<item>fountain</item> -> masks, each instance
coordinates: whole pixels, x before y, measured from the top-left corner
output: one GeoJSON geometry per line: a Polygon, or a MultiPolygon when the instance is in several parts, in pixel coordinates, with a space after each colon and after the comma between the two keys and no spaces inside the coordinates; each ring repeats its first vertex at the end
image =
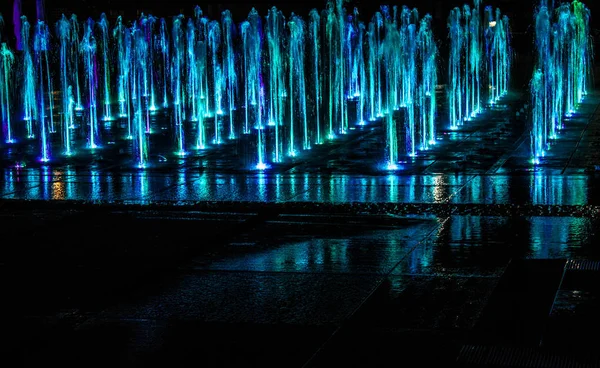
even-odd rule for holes
{"type": "Polygon", "coordinates": [[[481,111],[482,85],[488,85],[489,89],[487,97],[490,105],[494,105],[508,92],[512,54],[510,43],[509,20],[507,16],[502,16],[499,9],[494,10],[489,5],[485,10],[484,26],[481,25],[481,9],[480,0],[474,0],[473,8],[465,4],[462,9],[457,7],[452,10],[448,20],[450,44],[448,96],[448,109],[450,126],[453,130],[477,116],[481,111]],[[483,70],[487,70],[487,81],[482,79],[483,70]],[[486,63],[482,62],[482,56],[484,51],[486,63]],[[485,50],[482,44],[485,40],[485,50]]]}
{"type": "Polygon", "coordinates": [[[510,40],[508,37],[508,18],[502,15],[500,10],[496,8],[495,15],[491,7],[486,7],[486,23],[488,27],[485,35],[489,77],[488,78],[490,87],[489,96],[489,103],[493,105],[502,97],[507,93],[510,73],[511,57],[510,40]]]}
{"type": "Polygon", "coordinates": [[[14,61],[14,54],[8,47],[6,43],[1,43],[0,48],[0,106],[2,121],[2,125],[4,137],[6,143],[15,143],[13,128],[11,124],[11,102],[10,87],[14,61]]]}
{"type": "Polygon", "coordinates": [[[50,159],[50,153],[51,145],[49,133],[54,132],[53,124],[52,83],[51,83],[48,52],[49,50],[49,40],[50,36],[46,24],[39,20],[35,28],[34,43],[34,56],[37,68],[37,75],[38,97],[37,95],[38,106],[36,120],[39,126],[40,133],[41,161],[47,163],[50,159]],[[48,113],[46,110],[46,92],[47,90],[48,104],[48,113]]]}
{"type": "Polygon", "coordinates": [[[72,154],[71,136],[70,131],[72,127],[71,106],[71,100],[69,94],[69,90],[71,86],[69,82],[69,76],[71,71],[69,67],[69,62],[70,58],[69,51],[69,41],[71,37],[71,22],[63,15],[56,25],[56,29],[60,44],[59,50],[60,54],[60,75],[62,98],[62,124],[63,142],[64,154],[68,156],[72,154]]]}
{"type": "Polygon", "coordinates": [[[97,68],[96,55],[96,41],[93,34],[93,27],[94,23],[91,17],[85,24],[83,37],[80,45],[84,63],[87,86],[88,108],[88,125],[89,123],[87,138],[88,143],[87,147],[91,149],[95,149],[99,147],[99,139],[97,103],[96,97],[97,91],[97,81],[96,72],[97,68]]]}
{"type": "MultiPolygon", "coordinates": [[[[184,126],[186,99],[184,87],[185,83],[185,42],[183,28],[184,15],[180,15],[174,18],[172,31],[173,45],[173,54],[170,65],[171,67],[172,92],[173,98],[173,111],[175,131],[176,151],[176,155],[183,156],[186,154],[185,145],[185,139],[184,126]]],[[[145,73],[145,65],[142,72],[145,73]]],[[[144,79],[145,75],[140,76],[144,79]]],[[[138,98],[143,98],[138,95],[138,98]]]]}
{"type": "Polygon", "coordinates": [[[320,40],[320,31],[321,25],[319,13],[314,8],[309,15],[309,40],[311,47],[311,62],[312,82],[314,85],[314,91],[313,100],[315,123],[315,138],[314,142],[317,144],[322,144],[323,142],[321,123],[321,111],[320,106],[322,102],[322,92],[320,71],[321,65],[321,55],[319,38],[320,40]]]}
{"type": "Polygon", "coordinates": [[[228,103],[229,129],[228,139],[236,139],[236,130],[234,124],[235,96],[237,91],[237,79],[235,63],[234,41],[233,43],[235,28],[230,11],[227,10],[222,13],[223,37],[224,48],[223,63],[223,81],[228,103]]]}
{"type": "Polygon", "coordinates": [[[103,74],[102,84],[103,88],[103,102],[104,110],[103,121],[112,121],[110,88],[110,69],[112,64],[109,49],[109,24],[105,14],[101,13],[100,21],[97,24],[100,30],[100,35],[102,54],[102,63],[101,67],[103,74]]]}
{"type": "MultiPolygon", "coordinates": [[[[131,85],[135,92],[133,128],[133,142],[134,158],[138,168],[145,168],[148,160],[148,141],[149,127],[145,118],[143,108],[144,93],[146,90],[147,71],[148,69],[147,62],[149,55],[149,47],[144,30],[139,27],[133,27],[131,34],[131,39],[133,49],[131,65],[132,66],[131,81],[131,85]]],[[[182,129],[182,124],[176,125],[177,133],[177,140],[179,149],[178,153],[183,152],[183,138],[179,136],[182,129]]]]}
{"type": "Polygon", "coordinates": [[[27,123],[27,138],[31,139],[35,137],[33,122],[37,114],[35,72],[31,50],[30,35],[30,25],[25,16],[22,16],[21,21],[22,25],[21,32],[23,64],[22,81],[22,88],[23,118],[27,123]]]}
{"type": "MultiPolygon", "coordinates": [[[[273,155],[273,162],[279,163],[283,160],[282,149],[282,141],[280,137],[281,132],[281,128],[284,124],[284,98],[286,94],[284,76],[284,70],[285,62],[283,52],[283,47],[284,37],[283,31],[285,19],[282,13],[274,7],[269,10],[267,17],[266,33],[270,66],[268,72],[269,101],[268,110],[268,126],[272,128],[274,132],[273,155]]],[[[252,97],[257,99],[258,95],[252,97]]],[[[259,92],[260,88],[255,91],[259,92]]]]}
{"type": "MultiPolygon", "coordinates": [[[[436,142],[436,118],[438,101],[436,96],[438,51],[433,34],[430,15],[420,16],[416,9],[383,6],[372,17],[364,18],[356,9],[346,11],[343,0],[331,0],[323,11],[311,10],[306,19],[292,13],[288,18],[274,6],[262,17],[254,8],[238,26],[229,10],[222,12],[219,20],[211,20],[196,6],[191,16],[178,15],[171,18],[158,18],[143,13],[130,24],[119,16],[111,26],[106,15],[79,23],[76,16],[62,16],[56,24],[55,39],[50,39],[45,22],[37,23],[33,35],[26,17],[22,17],[20,32],[23,51],[17,56],[22,67],[12,69],[10,48],[2,45],[1,108],[4,128],[10,127],[10,140],[21,138],[11,124],[16,113],[10,104],[17,101],[27,125],[26,138],[35,139],[44,162],[60,151],[67,161],[82,153],[84,146],[93,150],[103,146],[102,154],[93,153],[93,157],[130,154],[136,168],[153,167],[153,157],[167,155],[182,163],[186,156],[203,157],[216,149],[250,156],[249,168],[262,170],[304,160],[309,152],[321,152],[326,144],[333,147],[361,135],[374,135],[385,143],[385,167],[396,170],[400,162],[430,149],[436,142]],[[6,83],[16,78],[22,89],[6,83]],[[55,92],[52,78],[56,78],[57,87],[55,92]]],[[[451,62],[451,73],[457,76],[454,93],[456,125],[479,109],[480,70],[485,64],[481,56],[479,0],[472,9],[464,8],[452,18],[451,41],[458,39],[457,60],[451,62]]],[[[506,65],[498,52],[507,38],[508,28],[496,26],[490,44],[495,64],[506,65]]],[[[493,74],[499,90],[507,88],[507,69],[496,69],[493,74]]]]}
{"type": "Polygon", "coordinates": [[[550,143],[558,138],[566,119],[576,113],[578,106],[586,95],[590,79],[593,52],[589,26],[590,12],[582,3],[576,0],[571,3],[560,4],[556,9],[549,8],[547,2],[542,0],[535,14],[536,55],[536,65],[530,86],[532,103],[531,147],[532,163],[539,164],[550,148],[550,143]]]}

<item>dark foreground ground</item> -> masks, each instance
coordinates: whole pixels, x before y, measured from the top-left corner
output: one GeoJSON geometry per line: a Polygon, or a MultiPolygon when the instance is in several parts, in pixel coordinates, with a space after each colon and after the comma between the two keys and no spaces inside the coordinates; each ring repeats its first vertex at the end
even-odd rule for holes
{"type": "Polygon", "coordinates": [[[519,96],[507,99],[507,110],[493,111],[455,133],[441,131],[437,149],[408,163],[398,175],[360,175],[360,153],[353,144],[370,137],[358,135],[337,147],[325,160],[305,160],[280,171],[262,174],[225,173],[192,162],[169,171],[125,172],[110,165],[87,169],[69,167],[5,169],[0,179],[0,221],[2,232],[0,255],[2,366],[48,366],[91,367],[124,366],[329,367],[333,366],[484,367],[599,367],[600,290],[600,176],[595,174],[600,143],[599,95],[591,95],[538,169],[528,164],[528,135],[515,113],[522,109],[519,96]]]}

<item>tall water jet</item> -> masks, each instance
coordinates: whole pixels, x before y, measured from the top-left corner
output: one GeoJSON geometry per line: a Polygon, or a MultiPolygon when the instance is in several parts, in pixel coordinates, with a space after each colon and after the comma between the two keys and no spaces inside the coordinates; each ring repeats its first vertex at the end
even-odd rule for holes
{"type": "Polygon", "coordinates": [[[334,127],[334,123],[335,105],[337,101],[336,94],[339,90],[336,88],[337,64],[340,61],[334,56],[337,49],[335,44],[336,40],[334,30],[335,32],[336,21],[334,9],[330,1],[328,2],[322,17],[325,23],[325,37],[327,48],[327,90],[328,101],[327,106],[328,106],[327,119],[328,117],[327,138],[330,139],[335,138],[334,127]]]}
{"type": "MultiPolygon", "coordinates": [[[[405,124],[406,134],[406,151],[411,156],[417,155],[417,137],[416,112],[417,80],[416,60],[417,52],[417,31],[414,22],[418,17],[415,10],[412,11],[405,6],[402,11],[401,39],[403,52],[401,53],[402,75],[402,93],[401,104],[406,108],[407,116],[407,124],[405,124]]],[[[390,113],[392,113],[392,107],[390,106],[390,113]]]]}
{"type": "Polygon", "coordinates": [[[103,73],[102,85],[103,91],[103,120],[106,121],[112,120],[111,107],[110,79],[111,71],[111,61],[109,45],[109,23],[106,16],[103,12],[100,17],[100,20],[97,24],[100,31],[100,35],[102,55],[102,65],[101,69],[103,73]]]}
{"type": "Polygon", "coordinates": [[[49,42],[49,33],[46,24],[39,20],[35,28],[34,41],[34,49],[35,61],[37,66],[38,90],[39,94],[37,100],[39,104],[38,109],[37,122],[39,126],[40,134],[40,147],[41,155],[40,160],[47,163],[50,159],[50,151],[51,145],[49,133],[53,131],[51,127],[53,122],[52,117],[53,112],[52,107],[52,91],[48,58],[49,42]],[[47,119],[45,101],[46,95],[44,90],[48,89],[48,111],[49,119],[47,119]]]}
{"type": "Polygon", "coordinates": [[[186,54],[187,60],[187,94],[189,97],[191,112],[191,121],[196,121],[199,115],[203,113],[199,112],[198,99],[197,97],[199,93],[199,78],[197,66],[197,58],[198,54],[196,51],[197,46],[196,37],[196,32],[195,23],[193,18],[189,18],[187,23],[186,34],[186,44],[187,50],[186,54]]]}
{"type": "Polygon", "coordinates": [[[222,79],[222,70],[219,58],[219,52],[221,41],[221,35],[220,26],[217,21],[211,21],[209,24],[208,36],[209,42],[209,49],[211,57],[212,71],[213,101],[214,99],[214,135],[213,144],[222,144],[222,134],[219,120],[219,116],[223,114],[222,107],[222,90],[223,86],[222,79]]]}
{"type": "Polygon", "coordinates": [[[305,54],[304,21],[298,16],[293,14],[288,24],[290,32],[289,43],[289,73],[290,85],[288,97],[290,109],[290,129],[289,134],[290,140],[289,155],[295,156],[295,126],[301,127],[302,147],[305,151],[311,148],[308,122],[306,101],[305,72],[304,68],[305,64],[304,56],[305,54]],[[298,114],[294,112],[294,103],[298,103],[298,114]],[[299,114],[300,119],[296,118],[299,114]],[[300,124],[295,123],[298,120],[300,124]]]}
{"type": "Polygon", "coordinates": [[[462,104],[462,69],[461,65],[463,40],[463,29],[461,23],[462,14],[459,8],[454,8],[451,12],[448,20],[448,24],[450,41],[449,74],[448,101],[450,128],[455,129],[463,123],[462,104]]]}
{"type": "Polygon", "coordinates": [[[345,51],[346,25],[346,12],[343,6],[344,0],[335,0],[336,24],[337,35],[336,70],[337,103],[338,117],[340,124],[338,131],[341,134],[346,134],[348,129],[348,122],[346,90],[346,86],[347,82],[346,77],[347,71],[347,67],[345,51]]]}
{"type": "Polygon", "coordinates": [[[22,24],[21,35],[23,51],[22,53],[23,57],[22,88],[23,117],[27,125],[27,137],[31,139],[35,137],[33,121],[37,115],[36,95],[36,77],[35,68],[32,55],[31,34],[30,25],[25,16],[22,16],[21,21],[22,24]]]}
{"type": "Polygon", "coordinates": [[[69,43],[71,39],[71,22],[63,15],[56,25],[56,30],[60,44],[59,48],[60,58],[60,76],[62,99],[62,122],[63,144],[64,154],[68,156],[72,154],[71,139],[70,129],[71,129],[72,120],[70,115],[71,111],[71,102],[69,94],[70,85],[69,82],[69,74],[73,71],[68,67],[70,66],[69,43]]]}
{"type": "Polygon", "coordinates": [[[160,48],[160,53],[162,57],[162,72],[161,76],[162,90],[162,104],[165,109],[168,105],[168,95],[169,79],[168,79],[170,67],[169,63],[170,51],[169,39],[168,32],[167,23],[165,19],[161,17],[160,22],[159,39],[158,44],[160,48]]]}
{"type": "Polygon", "coordinates": [[[71,73],[75,90],[75,111],[82,111],[83,109],[82,101],[81,97],[80,74],[79,72],[81,59],[80,56],[80,27],[76,15],[73,14],[70,19],[71,25],[71,39],[69,43],[70,47],[70,58],[72,73],[71,73]]]}
{"type": "MultiPolygon", "coordinates": [[[[282,151],[283,140],[280,138],[282,128],[284,124],[284,98],[287,94],[285,86],[286,83],[284,79],[285,65],[284,43],[285,37],[284,33],[285,19],[282,12],[273,6],[269,11],[267,17],[266,32],[269,61],[268,78],[269,94],[268,117],[268,125],[274,127],[273,162],[281,162],[283,158],[282,151]]],[[[289,149],[287,153],[292,153],[289,149]]]]}
{"type": "MultiPolygon", "coordinates": [[[[5,142],[8,143],[13,143],[15,142],[13,129],[11,121],[11,95],[10,95],[12,79],[12,70],[14,62],[14,54],[8,47],[6,43],[0,43],[0,108],[2,115],[2,124],[5,142]]],[[[2,20],[0,16],[0,21],[2,20]]]]}
{"type": "Polygon", "coordinates": [[[245,68],[247,73],[245,77],[248,81],[246,97],[246,109],[252,108],[254,115],[254,122],[253,126],[257,133],[257,160],[255,168],[262,171],[268,167],[265,137],[265,125],[263,120],[264,106],[264,92],[262,89],[263,78],[262,73],[262,41],[261,34],[262,26],[260,17],[257,11],[253,8],[248,16],[248,20],[242,23],[241,27],[243,42],[243,49],[245,61],[245,68]]]}
{"type": "MultiPolygon", "coordinates": [[[[532,112],[531,143],[532,162],[537,165],[550,147],[550,140],[557,139],[564,122],[564,118],[573,115],[586,92],[589,77],[591,73],[591,58],[592,52],[589,31],[589,10],[578,1],[574,1],[570,4],[566,3],[559,5],[555,12],[542,0],[535,14],[536,54],[536,68],[530,85],[533,108],[532,112]],[[552,14],[557,14],[554,21],[552,14]]],[[[507,27],[508,19],[502,18],[505,28],[507,27]]]]}
{"type": "MultiPolygon", "coordinates": [[[[188,79],[193,81],[195,91],[195,95],[190,99],[195,100],[197,115],[194,120],[196,121],[196,149],[204,149],[206,146],[206,136],[205,117],[209,114],[208,105],[207,93],[204,86],[207,85],[206,75],[207,61],[207,51],[206,38],[204,34],[204,29],[202,12],[198,5],[195,9],[195,16],[193,20],[193,24],[188,23],[188,33],[192,26],[195,31],[194,37],[195,39],[194,44],[195,56],[189,58],[189,62],[194,64],[187,67],[191,69],[188,79]]],[[[192,36],[188,34],[188,46],[192,36]]]]}
{"type": "Polygon", "coordinates": [[[190,67],[195,70],[188,76],[195,81],[195,96],[197,112],[196,123],[196,149],[204,149],[206,146],[206,134],[205,119],[208,113],[209,115],[207,94],[206,93],[204,87],[207,83],[205,76],[206,76],[207,59],[206,50],[206,39],[202,35],[203,25],[201,19],[201,12],[199,15],[199,8],[197,7],[197,14],[194,26],[199,37],[196,43],[196,56],[194,59],[195,65],[190,67]]]}
{"type": "Polygon", "coordinates": [[[358,93],[357,123],[360,125],[365,125],[365,118],[367,102],[367,98],[366,87],[367,85],[364,52],[364,42],[365,26],[363,22],[359,22],[357,26],[357,33],[355,49],[355,54],[353,59],[355,63],[354,67],[356,70],[358,82],[357,90],[355,92],[355,97],[358,93]]]}
{"type": "Polygon", "coordinates": [[[486,7],[486,24],[488,24],[488,28],[486,32],[487,53],[489,80],[490,89],[489,98],[491,104],[495,103],[508,91],[508,80],[510,71],[511,57],[508,29],[508,17],[502,15],[499,8],[494,12],[491,7],[486,7]]]}
{"type": "Polygon", "coordinates": [[[97,48],[96,40],[93,34],[94,21],[90,17],[84,26],[84,31],[80,46],[83,57],[84,66],[87,85],[87,91],[88,113],[87,146],[92,149],[98,148],[99,144],[98,118],[97,103],[97,78],[96,74],[97,66],[96,54],[97,48]]]}
{"type": "MultiPolygon", "coordinates": [[[[154,52],[155,48],[154,43],[154,28],[157,21],[157,18],[151,15],[145,17],[143,24],[144,34],[148,48],[148,58],[146,62],[147,72],[147,79],[146,86],[149,90],[147,91],[148,99],[147,103],[148,107],[147,111],[156,111],[157,109],[156,103],[155,74],[155,67],[154,63],[155,57],[154,52]]],[[[149,113],[147,113],[147,120],[149,120],[149,113]]]]}
{"type": "Polygon", "coordinates": [[[171,71],[173,102],[175,135],[177,154],[181,156],[185,155],[185,131],[184,133],[185,93],[184,89],[185,83],[185,58],[184,54],[185,50],[185,42],[183,30],[183,22],[184,18],[181,14],[173,19],[172,39],[173,41],[173,50],[171,62],[171,71]]]}
{"type": "Polygon", "coordinates": [[[311,59],[310,64],[312,79],[311,83],[313,84],[313,97],[312,99],[314,108],[315,126],[314,132],[315,136],[314,140],[315,144],[322,144],[323,140],[321,122],[321,111],[320,107],[322,103],[322,92],[320,71],[321,65],[321,58],[320,41],[321,33],[320,31],[321,25],[319,13],[316,9],[312,9],[309,14],[308,36],[310,47],[310,53],[311,59]]]}
{"type": "Polygon", "coordinates": [[[368,63],[367,63],[369,86],[369,107],[370,109],[369,120],[374,121],[375,119],[383,116],[381,73],[382,55],[381,48],[383,24],[383,18],[381,12],[376,12],[368,26],[367,38],[368,46],[368,63]]]}
{"type": "Polygon", "coordinates": [[[132,87],[137,91],[134,109],[133,130],[133,148],[135,161],[138,168],[145,168],[148,160],[148,133],[142,105],[143,96],[145,87],[144,82],[147,74],[148,62],[149,46],[147,42],[146,34],[142,28],[133,26],[132,29],[131,40],[133,44],[132,77],[132,87]]]}
{"type": "Polygon", "coordinates": [[[225,91],[228,103],[229,127],[229,139],[235,139],[236,135],[236,130],[234,124],[235,96],[237,91],[237,76],[235,63],[234,38],[235,26],[232,19],[230,11],[227,10],[222,13],[223,55],[223,82],[225,86],[225,91]]]}
{"type": "Polygon", "coordinates": [[[471,34],[470,38],[469,53],[469,58],[468,62],[471,76],[471,85],[470,89],[471,93],[471,105],[473,110],[472,117],[473,117],[481,111],[481,76],[482,50],[481,14],[480,5],[480,0],[474,0],[474,6],[471,13],[470,30],[471,34]]]}
{"type": "MultiPolygon", "coordinates": [[[[436,93],[435,89],[437,84],[437,46],[434,39],[431,24],[431,15],[426,15],[420,23],[418,34],[418,53],[420,65],[420,80],[419,97],[420,115],[420,149],[425,150],[429,149],[431,145],[435,145],[436,141],[435,116],[436,114],[436,93]]],[[[473,96],[478,95],[475,89],[473,96]]],[[[472,101],[475,106],[476,99],[472,101]]]]}
{"type": "Polygon", "coordinates": [[[119,16],[116,21],[115,27],[113,31],[113,37],[116,43],[117,59],[117,98],[119,106],[119,118],[127,118],[127,126],[128,128],[127,139],[132,139],[132,134],[131,117],[129,113],[130,106],[129,97],[130,96],[129,92],[130,54],[130,44],[126,39],[130,31],[124,25],[121,17],[119,16]]]}
{"type": "Polygon", "coordinates": [[[196,28],[198,29],[200,38],[200,54],[202,57],[200,60],[200,69],[203,71],[201,83],[201,97],[204,103],[205,117],[210,117],[211,105],[213,99],[210,98],[210,88],[209,84],[211,69],[209,66],[210,61],[209,58],[209,25],[210,21],[207,17],[203,16],[199,7],[196,7],[195,11],[196,19],[196,28]]]}
{"type": "MultiPolygon", "coordinates": [[[[387,90],[386,96],[388,108],[394,106],[396,102],[396,95],[393,88],[397,83],[398,76],[396,72],[400,69],[400,48],[401,42],[400,35],[397,25],[387,21],[386,26],[386,33],[381,49],[383,56],[384,67],[387,90]]],[[[393,170],[397,169],[397,164],[399,160],[399,144],[398,123],[395,118],[394,113],[394,109],[391,108],[385,119],[386,145],[386,165],[388,170],[393,170]]]]}
{"type": "Polygon", "coordinates": [[[546,91],[544,87],[545,82],[543,72],[539,69],[534,72],[534,75],[530,86],[532,93],[532,129],[530,134],[531,136],[531,149],[533,156],[533,163],[539,163],[540,158],[544,156],[547,144],[547,130],[545,118],[546,102],[546,91]]]}

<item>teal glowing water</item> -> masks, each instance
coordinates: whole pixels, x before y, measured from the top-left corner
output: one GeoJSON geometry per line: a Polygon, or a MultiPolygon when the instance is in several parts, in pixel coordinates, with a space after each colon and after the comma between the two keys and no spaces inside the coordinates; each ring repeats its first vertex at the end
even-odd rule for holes
{"type": "Polygon", "coordinates": [[[88,19],[84,26],[84,32],[80,47],[83,55],[83,60],[86,80],[88,109],[87,111],[88,121],[87,148],[94,149],[99,147],[99,139],[97,101],[97,81],[96,74],[97,66],[96,53],[97,49],[96,40],[93,34],[93,29],[94,23],[92,19],[88,19]]]}
{"type": "Polygon", "coordinates": [[[72,117],[73,111],[71,107],[72,94],[70,81],[69,77],[70,73],[70,53],[69,43],[71,36],[71,22],[63,15],[56,25],[56,29],[59,40],[60,66],[60,76],[62,99],[62,119],[61,128],[63,135],[63,147],[65,155],[69,156],[73,154],[71,139],[72,117]]]}
{"type": "MultiPolygon", "coordinates": [[[[248,143],[252,168],[265,169],[271,165],[301,158],[305,152],[356,130],[368,131],[370,122],[380,120],[372,129],[383,123],[387,145],[380,157],[387,169],[397,169],[404,156],[416,156],[436,143],[436,96],[438,53],[429,16],[421,17],[415,8],[383,7],[365,22],[357,9],[345,9],[343,0],[332,0],[322,12],[313,9],[305,19],[293,13],[288,19],[278,8],[271,8],[264,18],[254,8],[240,25],[236,25],[230,12],[222,12],[220,20],[210,20],[197,6],[191,17],[179,15],[167,20],[143,14],[131,24],[120,17],[111,25],[105,15],[79,23],[76,17],[62,17],[56,25],[56,37],[51,39],[44,23],[37,23],[34,33],[24,17],[22,25],[23,52],[14,56],[8,47],[2,47],[1,105],[5,140],[14,141],[14,123],[25,123],[26,137],[38,146],[43,161],[50,161],[53,146],[55,156],[68,157],[81,154],[82,148],[97,149],[122,141],[130,147],[123,154],[131,154],[136,167],[148,167],[155,141],[169,142],[173,156],[180,157],[232,141],[248,143]],[[116,126],[116,137],[103,133],[106,126],[116,126]],[[13,68],[16,58],[21,68],[13,68]],[[54,77],[58,83],[56,90],[52,84],[54,77]]],[[[468,75],[468,106],[459,110],[477,110],[479,101],[479,60],[480,37],[471,37],[461,43],[469,45],[467,61],[460,64],[460,75],[468,75]]],[[[479,19],[471,11],[469,27],[479,27],[479,19]]],[[[460,23],[463,35],[466,26],[460,23]]]]}
{"type": "Polygon", "coordinates": [[[448,115],[451,129],[456,129],[479,114],[482,109],[482,101],[485,97],[490,105],[494,105],[508,92],[512,59],[512,53],[510,45],[509,19],[501,14],[499,9],[494,10],[491,6],[485,7],[483,25],[480,0],[474,0],[473,7],[466,4],[461,8],[454,8],[448,19],[448,25],[450,42],[448,100],[448,115]]]}
{"type": "Polygon", "coordinates": [[[538,164],[550,148],[552,141],[558,139],[564,124],[569,117],[576,113],[578,105],[584,100],[590,80],[592,57],[593,52],[589,26],[590,12],[581,2],[576,0],[571,3],[560,4],[556,9],[549,8],[546,2],[542,1],[535,14],[536,56],[536,66],[530,86],[532,103],[532,112],[531,145],[532,163],[538,164]]]}
{"type": "Polygon", "coordinates": [[[14,55],[5,42],[0,45],[0,108],[1,112],[2,126],[6,143],[13,143],[15,142],[13,129],[11,119],[11,95],[10,93],[11,87],[10,85],[12,81],[10,77],[11,76],[14,63],[14,55]]]}

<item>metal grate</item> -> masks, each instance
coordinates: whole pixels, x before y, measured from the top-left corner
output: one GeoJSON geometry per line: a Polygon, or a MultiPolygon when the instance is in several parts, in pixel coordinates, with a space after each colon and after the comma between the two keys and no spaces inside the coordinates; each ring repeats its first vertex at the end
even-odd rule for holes
{"type": "Polygon", "coordinates": [[[527,368],[596,368],[600,366],[600,358],[585,359],[581,357],[577,357],[563,356],[539,349],[533,348],[529,348],[485,346],[464,345],[460,352],[457,361],[459,367],[494,367],[527,368]]]}
{"type": "Polygon", "coordinates": [[[596,261],[584,260],[568,260],[566,264],[566,270],[581,271],[600,271],[600,262],[596,261]]]}

